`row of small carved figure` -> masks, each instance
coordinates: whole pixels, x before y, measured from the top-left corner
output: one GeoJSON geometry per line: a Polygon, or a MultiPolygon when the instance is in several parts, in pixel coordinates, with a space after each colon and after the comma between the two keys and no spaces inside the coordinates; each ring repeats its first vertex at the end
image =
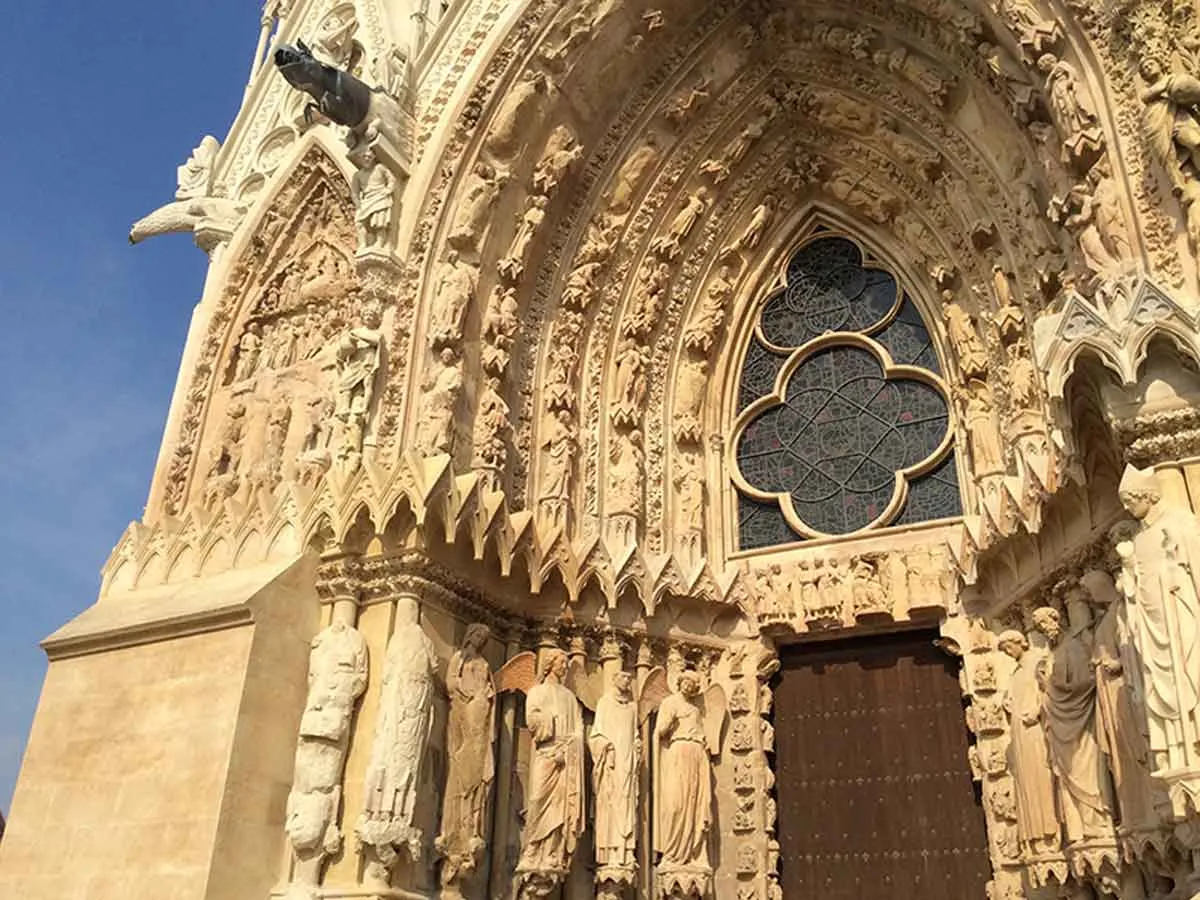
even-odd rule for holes
{"type": "Polygon", "coordinates": [[[905,552],[875,553],[852,557],[803,559],[791,564],[774,564],[752,572],[758,604],[757,613],[763,623],[801,621],[812,627],[833,627],[853,624],[857,618],[875,616],[901,617],[915,609],[944,607],[947,593],[948,561],[943,549],[916,548],[905,552]]]}
{"type": "MultiPolygon", "coordinates": [[[[634,881],[637,867],[641,773],[651,766],[657,878],[685,894],[704,897],[711,892],[712,757],[720,753],[729,713],[724,689],[694,669],[677,670],[671,687],[664,668],[650,668],[639,676],[569,663],[567,654],[557,649],[519,653],[494,673],[482,653],[491,635],[485,625],[474,624],[449,662],[444,686],[449,699],[445,748],[447,761],[436,853],[442,860],[441,883],[459,892],[473,883],[488,840],[489,807],[494,773],[496,697],[508,691],[523,692],[531,750],[524,790],[523,844],[516,872],[522,897],[544,897],[565,878],[585,827],[585,762],[590,751],[597,882],[619,892],[634,881]],[[590,728],[585,727],[582,705],[595,712],[590,728]],[[652,753],[642,749],[643,734],[652,734],[652,753]]],[[[419,623],[419,605],[411,596],[397,600],[397,623],[388,644],[374,737],[365,780],[365,801],[355,831],[365,862],[365,879],[377,886],[389,885],[402,848],[418,863],[427,855],[418,809],[418,791],[425,780],[439,665],[434,646],[419,623]]],[[[319,885],[324,861],[340,849],[339,815],[342,777],[354,710],[367,685],[366,642],[352,624],[353,604],[335,607],[333,622],[314,639],[310,661],[309,692],[301,726],[286,828],[295,853],[292,881],[303,885],[319,885]]],[[[733,742],[738,752],[758,746],[758,736],[739,728],[733,742]]],[[[746,691],[734,692],[738,711],[749,710],[753,701],[746,691]]]]}

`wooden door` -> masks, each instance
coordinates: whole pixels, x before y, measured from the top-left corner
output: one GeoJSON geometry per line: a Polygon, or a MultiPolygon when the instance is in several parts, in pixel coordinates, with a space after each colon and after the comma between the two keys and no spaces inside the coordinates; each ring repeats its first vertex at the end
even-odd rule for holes
{"type": "Polygon", "coordinates": [[[958,662],[931,645],[935,634],[920,632],[784,650],[775,707],[777,783],[783,893],[787,900],[924,900],[931,898],[983,900],[990,871],[983,813],[968,769],[968,739],[957,675],[958,662]]]}

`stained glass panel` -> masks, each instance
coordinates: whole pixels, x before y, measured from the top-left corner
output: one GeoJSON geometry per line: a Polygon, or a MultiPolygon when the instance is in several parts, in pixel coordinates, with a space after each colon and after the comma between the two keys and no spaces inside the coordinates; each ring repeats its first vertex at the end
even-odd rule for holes
{"type": "MultiPolygon", "coordinates": [[[[914,378],[887,378],[875,354],[854,342],[832,345],[806,358],[789,377],[783,402],[759,412],[743,430],[735,451],[742,478],[760,492],[789,497],[795,514],[813,531],[843,535],[876,524],[893,499],[898,472],[924,462],[941,446],[949,426],[949,412],[942,391],[914,378]]],[[[796,252],[788,266],[786,286],[765,303],[759,319],[762,335],[773,345],[793,351],[826,333],[853,333],[871,337],[898,363],[939,372],[936,352],[928,330],[916,306],[887,271],[865,265],[859,247],[843,237],[818,238],[796,252]]],[[[905,524],[961,514],[961,504],[952,452],[928,473],[911,480],[906,501],[887,524],[905,524]]],[[[767,547],[803,539],[788,523],[779,503],[741,496],[739,500],[739,545],[744,549],[767,547]]],[[[745,359],[738,399],[738,411],[774,392],[777,376],[786,358],[752,337],[745,359]]]]}

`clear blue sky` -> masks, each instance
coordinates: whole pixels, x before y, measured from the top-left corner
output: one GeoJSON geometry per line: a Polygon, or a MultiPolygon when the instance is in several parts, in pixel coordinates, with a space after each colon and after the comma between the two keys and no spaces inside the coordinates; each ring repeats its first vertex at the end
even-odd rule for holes
{"type": "Polygon", "coordinates": [[[127,524],[141,515],[191,310],[202,287],[206,259],[186,235],[163,236],[131,249],[125,240],[130,223],[173,197],[176,168],[206,132],[223,138],[238,106],[257,36],[260,5],[252,1],[115,0],[106,3],[6,3],[4,48],[0,53],[0,78],[8,96],[0,129],[0,309],[4,316],[4,352],[0,354],[0,608],[5,625],[0,631],[0,810],[7,811],[46,665],[38,641],[95,601],[99,568],[127,524]]]}

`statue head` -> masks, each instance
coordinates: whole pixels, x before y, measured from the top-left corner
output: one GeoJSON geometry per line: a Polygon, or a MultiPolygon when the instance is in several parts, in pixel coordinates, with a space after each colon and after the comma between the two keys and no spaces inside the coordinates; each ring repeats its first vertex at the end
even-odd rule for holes
{"type": "Polygon", "coordinates": [[[378,302],[374,301],[369,301],[363,305],[361,313],[361,318],[364,325],[371,329],[378,328],[382,320],[382,311],[378,302]]]}
{"type": "Polygon", "coordinates": [[[1044,53],[1037,59],[1037,68],[1044,74],[1049,74],[1058,63],[1057,57],[1051,53],[1044,53]]]}
{"type": "Polygon", "coordinates": [[[1101,607],[1106,607],[1112,604],[1116,598],[1116,589],[1111,575],[1102,569],[1090,569],[1080,577],[1079,586],[1085,591],[1092,602],[1101,607]]]}
{"type": "Polygon", "coordinates": [[[567,654],[560,649],[554,648],[547,651],[543,657],[539,669],[539,681],[544,680],[551,675],[561,681],[565,676],[567,668],[567,654]]]}
{"type": "Polygon", "coordinates": [[[631,697],[633,689],[634,678],[632,673],[623,670],[617,672],[613,677],[613,684],[616,694],[623,699],[631,697]]]}
{"type": "Polygon", "coordinates": [[[1155,504],[1161,500],[1161,490],[1158,485],[1153,468],[1140,469],[1131,465],[1127,465],[1119,486],[1119,494],[1122,504],[1129,513],[1139,520],[1145,518],[1155,504]]]}
{"type": "Polygon", "coordinates": [[[1018,630],[1006,630],[999,635],[997,645],[1001,651],[1015,660],[1019,660],[1029,646],[1027,638],[1018,630]]]}
{"type": "Polygon", "coordinates": [[[690,668],[682,672],[679,676],[678,684],[679,692],[686,697],[694,697],[699,693],[700,687],[700,678],[698,673],[690,668]]]}
{"type": "Polygon", "coordinates": [[[1052,643],[1056,643],[1062,633],[1062,617],[1057,609],[1047,606],[1037,608],[1033,611],[1032,620],[1034,627],[1052,643]]]}
{"type": "Polygon", "coordinates": [[[487,625],[480,623],[473,623],[468,626],[463,639],[463,647],[477,654],[481,653],[483,648],[490,636],[490,630],[487,625]]]}
{"type": "Polygon", "coordinates": [[[1139,67],[1139,71],[1143,79],[1151,84],[1164,76],[1165,70],[1162,62],[1157,56],[1146,56],[1140,62],[1139,67]]]}
{"type": "Polygon", "coordinates": [[[419,603],[416,597],[409,595],[401,595],[396,602],[396,627],[415,625],[419,622],[419,603]]]}

